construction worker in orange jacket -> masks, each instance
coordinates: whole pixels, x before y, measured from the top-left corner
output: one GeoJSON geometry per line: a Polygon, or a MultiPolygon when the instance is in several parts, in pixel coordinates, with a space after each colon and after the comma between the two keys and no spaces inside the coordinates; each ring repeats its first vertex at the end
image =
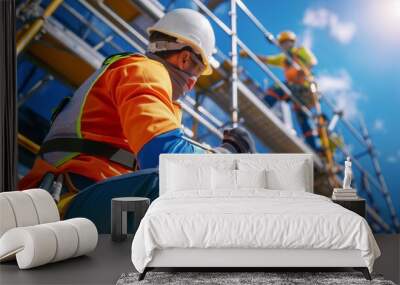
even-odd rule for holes
{"type": "MultiPolygon", "coordinates": [[[[55,194],[55,200],[60,200],[59,205],[61,213],[80,196],[80,190],[105,179],[129,173],[136,169],[157,168],[159,153],[205,153],[204,150],[184,139],[181,127],[181,107],[178,99],[193,88],[199,76],[211,74],[210,58],[215,47],[215,36],[209,21],[202,14],[190,9],[177,9],[168,13],[153,26],[148,29],[150,42],[146,54],[121,54],[109,57],[104,63],[75,93],[70,101],[59,111],[41,147],[40,156],[36,160],[32,169],[19,183],[20,190],[46,184],[48,174],[55,182],[63,182],[63,192],[55,194]]],[[[225,129],[223,143],[215,150],[222,152],[254,152],[254,143],[247,132],[241,128],[225,129]]],[[[133,192],[129,195],[143,196],[151,194],[133,192]]],[[[154,199],[159,194],[154,192],[150,198],[154,199]]],[[[135,185],[127,185],[132,189],[135,185]]],[[[75,215],[81,215],[78,210],[75,215]]],[[[94,197],[92,203],[96,204],[94,197]]]]}
{"type": "MultiPolygon", "coordinates": [[[[317,64],[317,60],[313,53],[304,46],[296,47],[296,35],[291,31],[283,31],[278,35],[277,39],[280,46],[291,58],[296,64],[292,64],[287,58],[285,53],[269,56],[258,56],[260,60],[267,64],[280,67],[284,70],[285,79],[285,83],[292,92],[293,96],[308,108],[314,107],[315,102],[314,97],[311,91],[310,86],[314,79],[311,73],[311,68],[317,64]]],[[[306,115],[297,103],[294,103],[293,106],[301,129],[306,141],[313,149],[318,150],[313,130],[306,115]]],[[[272,107],[279,100],[290,101],[289,95],[284,92],[277,84],[275,84],[268,88],[264,100],[272,107]]],[[[241,50],[239,54],[243,57],[248,57],[247,51],[241,50]]]]}

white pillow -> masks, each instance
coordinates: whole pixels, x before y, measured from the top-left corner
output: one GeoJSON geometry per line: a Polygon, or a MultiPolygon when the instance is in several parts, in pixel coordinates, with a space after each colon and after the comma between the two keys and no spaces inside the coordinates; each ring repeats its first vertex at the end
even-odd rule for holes
{"type": "Polygon", "coordinates": [[[236,174],[236,170],[230,169],[226,169],[212,168],[212,189],[218,191],[218,190],[222,190],[231,191],[236,190],[237,186],[236,174]]]}
{"type": "Polygon", "coordinates": [[[277,190],[301,191],[306,192],[307,183],[306,178],[307,180],[304,164],[298,164],[289,169],[284,171],[275,169],[267,170],[266,175],[267,173],[267,181],[268,189],[277,190]]]}
{"type": "Polygon", "coordinates": [[[236,170],[237,182],[237,186],[239,189],[242,188],[268,188],[266,171],[267,170],[263,169],[261,170],[236,170]]]}
{"type": "Polygon", "coordinates": [[[174,163],[169,163],[168,168],[167,187],[167,191],[183,191],[197,189],[211,189],[211,167],[204,167],[193,165],[174,163]]]}
{"type": "Polygon", "coordinates": [[[307,165],[304,160],[271,158],[272,159],[242,159],[238,160],[238,168],[241,170],[255,170],[266,169],[267,188],[273,190],[306,191],[309,184],[310,186],[309,175],[307,165]]]}

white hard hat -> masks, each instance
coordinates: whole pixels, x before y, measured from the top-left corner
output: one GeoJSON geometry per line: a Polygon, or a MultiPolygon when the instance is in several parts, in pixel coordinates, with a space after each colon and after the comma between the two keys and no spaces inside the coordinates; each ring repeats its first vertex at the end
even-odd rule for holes
{"type": "Polygon", "coordinates": [[[177,42],[185,44],[193,48],[196,53],[200,54],[204,64],[205,64],[206,68],[202,75],[208,75],[212,73],[212,69],[209,62],[211,56],[215,47],[215,37],[213,29],[207,18],[195,10],[182,8],[180,9],[172,10],[166,14],[152,27],[148,28],[147,32],[150,34],[155,31],[177,38],[177,42]]]}

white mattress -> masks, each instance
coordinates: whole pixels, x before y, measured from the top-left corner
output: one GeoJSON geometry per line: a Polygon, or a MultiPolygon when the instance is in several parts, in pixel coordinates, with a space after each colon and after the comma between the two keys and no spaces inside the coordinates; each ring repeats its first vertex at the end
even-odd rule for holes
{"type": "Polygon", "coordinates": [[[156,249],[179,248],[215,248],[304,249],[359,249],[366,266],[372,271],[374,260],[381,254],[366,220],[354,213],[332,202],[326,197],[306,192],[257,189],[250,189],[233,192],[228,195],[224,192],[220,197],[210,196],[199,196],[199,191],[171,192],[164,195],[155,200],[142,220],[132,244],[132,261],[137,271],[142,272],[152,259],[156,249]]]}

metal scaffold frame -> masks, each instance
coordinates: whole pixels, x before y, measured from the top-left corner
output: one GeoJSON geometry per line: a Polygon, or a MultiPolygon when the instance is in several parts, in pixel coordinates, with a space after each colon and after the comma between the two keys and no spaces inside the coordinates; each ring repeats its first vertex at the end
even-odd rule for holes
{"type": "MultiPolygon", "coordinates": [[[[351,133],[367,150],[361,154],[364,155],[369,154],[371,159],[377,180],[363,167],[360,161],[360,157],[356,155],[353,155],[345,149],[345,147],[337,145],[336,146],[344,155],[350,157],[354,163],[356,167],[360,172],[362,177],[369,181],[374,187],[380,191],[383,196],[388,207],[391,218],[392,223],[391,227],[394,232],[400,232],[400,224],[395,208],[394,208],[390,193],[388,190],[386,182],[382,173],[379,161],[374,147],[367,128],[363,118],[361,116],[360,123],[362,135],[349,121],[344,118],[340,118],[340,121],[351,133]]],[[[335,105],[327,98],[325,96],[321,96],[321,98],[333,112],[337,113],[335,109],[335,105]]],[[[368,193],[369,189],[362,189],[368,193]]],[[[370,202],[373,204],[373,201],[370,202]]]]}
{"type": "MultiPolygon", "coordinates": [[[[276,77],[266,64],[261,61],[239,38],[237,32],[237,5],[242,10],[263,34],[267,40],[279,48],[279,50],[285,54],[292,64],[298,64],[280,46],[273,35],[262,24],[246,6],[241,0],[230,0],[230,12],[231,28],[227,27],[210,9],[199,0],[191,0],[207,15],[226,33],[231,37],[232,47],[231,51],[232,71],[231,79],[232,81],[232,123],[238,122],[233,119],[238,117],[237,95],[237,82],[238,78],[237,59],[237,46],[246,51],[250,58],[289,96],[292,100],[301,105],[304,112],[311,120],[314,116],[311,111],[301,102],[296,99],[289,88],[280,80],[276,77]]],[[[345,126],[361,144],[366,146],[373,162],[373,165],[379,182],[376,182],[370,174],[362,166],[358,159],[353,156],[341,146],[337,146],[345,155],[351,157],[356,166],[369,181],[382,193],[384,197],[390,212],[392,223],[392,227],[386,224],[380,217],[376,209],[368,207],[368,214],[386,231],[400,231],[400,224],[384,178],[374,149],[365,124],[361,124],[364,135],[360,134],[352,124],[340,116],[334,120],[342,120],[345,126]]],[[[330,105],[334,110],[334,105],[330,103],[330,105]]],[[[319,94],[321,99],[323,94],[319,94]]]]}
{"type": "MultiPolygon", "coordinates": [[[[281,122],[260,99],[260,97],[244,84],[240,76],[246,73],[241,71],[238,65],[238,48],[246,51],[250,59],[254,61],[259,69],[286,93],[293,102],[297,103],[311,121],[321,117],[321,110],[315,114],[294,96],[291,91],[272,71],[239,37],[237,32],[238,16],[238,8],[248,17],[263,34],[268,41],[276,46],[280,51],[285,53],[292,65],[298,65],[286,52],[282,50],[275,38],[252,13],[241,0],[230,0],[230,28],[222,21],[201,0],[192,0],[199,10],[213,21],[231,38],[231,50],[228,58],[219,50],[220,57],[230,60],[229,71],[220,67],[215,57],[211,62],[217,62],[218,66],[213,64],[214,70],[220,71],[224,76],[210,88],[201,90],[205,94],[214,94],[219,88],[228,87],[230,91],[230,107],[228,112],[232,121],[228,122],[222,122],[202,106],[200,102],[189,97],[183,98],[181,104],[184,111],[192,117],[195,121],[200,123],[211,133],[222,139],[222,128],[228,124],[235,127],[242,123],[240,116],[240,99],[245,96],[249,102],[254,105],[274,124],[278,125],[288,140],[292,140],[300,152],[313,153],[316,167],[330,171],[337,178],[336,174],[332,170],[335,165],[327,167],[327,162],[322,160],[281,122]]],[[[339,122],[367,149],[365,153],[371,156],[377,180],[364,168],[358,157],[349,153],[345,147],[336,144],[337,149],[345,156],[350,156],[355,166],[362,174],[362,178],[381,193],[385,199],[391,216],[391,224],[389,225],[382,219],[378,210],[372,199],[373,191],[369,188],[363,189],[367,193],[370,204],[366,209],[374,229],[386,232],[400,231],[400,224],[384,178],[382,174],[377,156],[365,125],[362,123],[362,134],[335,109],[335,105],[320,93],[318,99],[323,100],[335,115],[329,124],[321,123],[328,134],[333,131],[339,122]]],[[[82,51],[86,54],[90,53],[93,60],[89,63],[96,68],[105,57],[98,50],[104,45],[108,44],[118,52],[122,51],[114,36],[110,36],[93,26],[86,18],[81,16],[68,2],[52,1],[85,25],[90,30],[100,38],[100,42],[91,46],[67,29],[63,28],[63,34],[59,33],[63,25],[49,14],[40,23],[40,28],[34,32],[38,33],[42,28],[62,42],[70,41],[64,45],[83,58],[82,51]],[[74,45],[80,45],[80,49],[70,48],[74,45]]],[[[146,38],[102,0],[75,0],[102,22],[110,28],[115,35],[121,38],[135,50],[143,53],[148,42],[146,38]]],[[[138,6],[141,12],[148,14],[154,21],[163,16],[164,12],[151,1],[133,0],[134,4],[138,6]]],[[[20,144],[31,150],[35,149],[27,138],[20,135],[19,140],[20,144]]],[[[24,43],[23,48],[28,45],[29,41],[24,43]]],[[[187,129],[185,133],[189,133],[191,129],[187,129]]],[[[56,8],[52,7],[51,14],[56,8]]],[[[209,146],[199,145],[207,148],[209,146]]]]}
{"type": "Polygon", "coordinates": [[[231,75],[232,109],[232,126],[237,128],[238,124],[238,111],[239,113],[238,106],[238,53],[237,49],[238,45],[237,28],[237,15],[236,0],[231,0],[230,10],[231,22],[231,59],[232,71],[231,75]]]}

